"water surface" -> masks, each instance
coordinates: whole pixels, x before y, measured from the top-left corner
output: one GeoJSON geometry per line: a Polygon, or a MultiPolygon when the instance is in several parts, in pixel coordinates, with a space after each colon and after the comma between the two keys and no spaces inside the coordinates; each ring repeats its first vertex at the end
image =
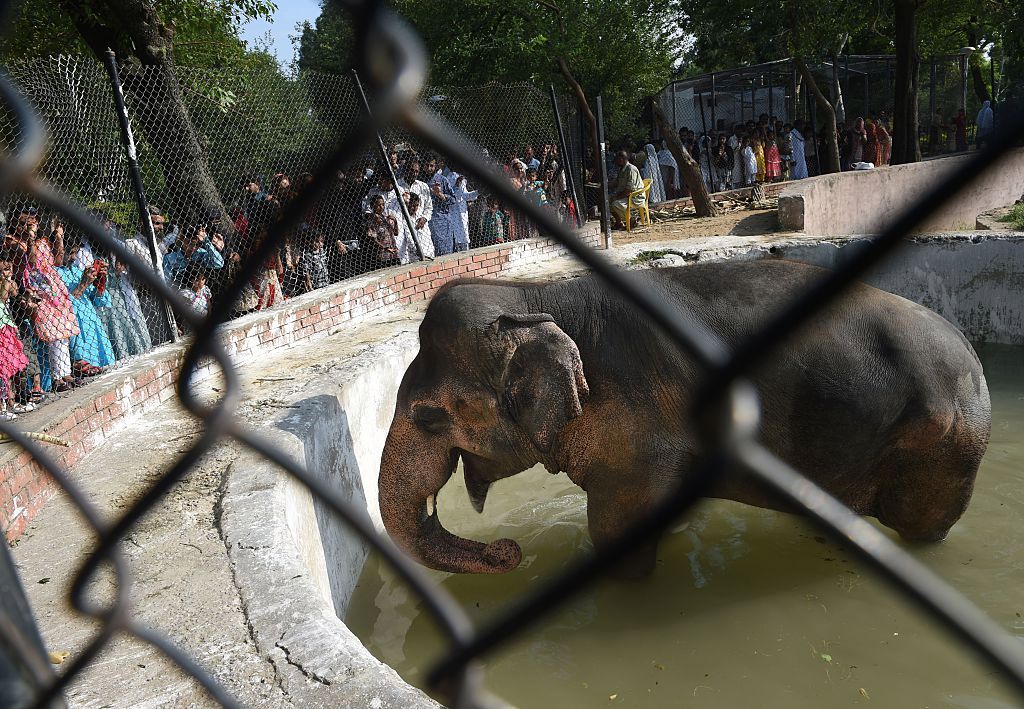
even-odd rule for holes
{"type": "MultiPolygon", "coordinates": [[[[760,707],[774,709],[847,707],[860,704],[891,707],[965,707],[985,709],[1020,706],[1020,701],[994,674],[885,584],[802,519],[726,501],[706,501],[661,542],[655,574],[640,582],[605,581],[540,620],[484,662],[488,689],[520,707],[760,707]]],[[[918,558],[958,588],[1008,631],[1024,640],[1024,347],[980,346],[992,398],[993,432],[971,505],[944,543],[912,550],[918,558]]],[[[515,572],[498,576],[433,574],[479,623],[592,549],[586,529],[585,495],[566,478],[535,469],[492,486],[484,515],[472,511],[459,472],[439,494],[439,514],[450,531],[483,541],[508,536],[523,546],[525,563],[515,572]]],[[[444,645],[420,602],[373,556],[359,581],[346,622],[376,656],[396,668],[406,680],[419,686],[444,645]]]]}

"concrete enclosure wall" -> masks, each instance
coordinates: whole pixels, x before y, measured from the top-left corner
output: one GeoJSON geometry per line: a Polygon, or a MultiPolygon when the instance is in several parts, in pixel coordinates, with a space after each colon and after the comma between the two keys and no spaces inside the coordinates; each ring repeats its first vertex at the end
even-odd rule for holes
{"type": "MultiPolygon", "coordinates": [[[[461,277],[492,277],[564,254],[565,248],[553,240],[543,238],[518,241],[438,258],[429,263],[387,269],[348,280],[290,300],[280,305],[225,324],[219,332],[230,357],[238,366],[281,348],[322,338],[336,328],[428,298],[447,281],[461,277]]],[[[65,469],[72,469],[107,438],[134,420],[174,397],[178,374],[189,342],[164,345],[101,376],[88,385],[18,420],[22,427],[68,440],[70,447],[49,450],[65,469]]],[[[0,447],[0,529],[8,541],[16,540],[55,491],[51,479],[28,453],[10,445],[0,447]]],[[[591,224],[579,232],[580,239],[589,246],[598,246],[599,228],[591,224]]],[[[216,373],[213,363],[202,365],[197,375],[198,381],[216,373]]]]}
{"type": "MultiPolygon", "coordinates": [[[[925,239],[909,242],[868,273],[862,280],[878,288],[901,296],[934,310],[956,326],[972,341],[1008,344],[1024,344],[1024,237],[994,237],[974,241],[967,238],[947,238],[925,239]]],[[[841,244],[825,243],[779,247],[774,251],[776,256],[836,269],[857,252],[868,246],[868,240],[857,240],[841,244]]]]}
{"type": "MultiPolygon", "coordinates": [[[[802,231],[812,235],[829,236],[871,234],[880,233],[889,222],[900,215],[924,194],[973,157],[963,155],[910,164],[825,175],[789,183],[779,196],[779,222],[784,230],[802,231]]],[[[995,165],[959,193],[951,197],[918,227],[918,233],[974,230],[978,213],[1010,204],[1024,194],[1024,148],[1009,152],[995,165]]]]}

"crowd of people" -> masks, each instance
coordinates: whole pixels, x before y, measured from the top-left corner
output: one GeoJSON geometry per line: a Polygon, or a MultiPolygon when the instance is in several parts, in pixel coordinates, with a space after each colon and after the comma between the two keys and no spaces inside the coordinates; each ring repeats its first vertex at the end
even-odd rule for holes
{"type": "MultiPolygon", "coordinates": [[[[160,296],[121,259],[29,204],[17,204],[7,212],[4,243],[0,250],[0,419],[8,420],[32,410],[56,394],[74,389],[119,361],[142,353],[187,331],[170,315],[160,296]]],[[[475,189],[439,155],[422,156],[403,144],[389,153],[390,166],[368,162],[337,175],[296,229],[290,230],[261,259],[257,273],[243,284],[232,309],[233,317],[264,309],[290,298],[370,270],[468,249],[472,245],[488,245],[535,236],[535,226],[497,198],[475,189]]],[[[259,175],[241,179],[238,201],[223,214],[219,208],[210,209],[205,217],[180,223],[154,205],[134,230],[116,224],[104,211],[96,210],[93,216],[138,259],[156,269],[198,314],[206,315],[215,299],[239,278],[241,265],[263,245],[285,209],[314,179],[309,173],[300,174],[295,183],[284,173],[275,173],[266,184],[259,175]]],[[[511,185],[535,205],[550,210],[561,219],[575,219],[575,206],[568,192],[556,145],[544,145],[537,155],[532,145],[509,154],[503,168],[511,185]]]]}
{"type": "MultiPolygon", "coordinates": [[[[721,129],[698,134],[684,126],[679,129],[680,142],[698,165],[709,191],[718,192],[761,184],[806,178],[819,173],[819,157],[826,153],[825,137],[822,131],[815,134],[809,122],[799,119],[791,123],[763,113],[758,120],[735,124],[731,130],[721,129]]],[[[658,150],[652,138],[639,148],[626,137],[618,147],[639,170],[641,179],[651,179],[650,203],[655,203],[690,196],[676,160],[663,139],[658,150]]],[[[873,117],[868,120],[857,118],[849,128],[840,123],[837,127],[842,169],[849,170],[870,166],[875,167],[888,164],[891,152],[890,128],[885,117],[873,117]]],[[[617,180],[620,168],[617,157],[608,166],[610,180],[617,180]]],[[[611,183],[614,190],[625,186],[611,183]]]]}

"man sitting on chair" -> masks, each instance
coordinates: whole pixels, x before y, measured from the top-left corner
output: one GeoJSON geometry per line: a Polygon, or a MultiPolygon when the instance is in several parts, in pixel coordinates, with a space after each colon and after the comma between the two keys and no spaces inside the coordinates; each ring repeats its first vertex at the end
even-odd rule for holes
{"type": "MultiPolygon", "coordinates": [[[[616,220],[616,225],[624,228],[626,220],[627,200],[630,194],[644,189],[643,181],[639,169],[630,162],[628,152],[619,150],[615,157],[615,164],[619,169],[618,178],[609,185],[611,210],[616,220]]],[[[635,207],[643,205],[645,200],[643,192],[633,197],[633,201],[631,218],[635,219],[636,212],[635,207]]]]}

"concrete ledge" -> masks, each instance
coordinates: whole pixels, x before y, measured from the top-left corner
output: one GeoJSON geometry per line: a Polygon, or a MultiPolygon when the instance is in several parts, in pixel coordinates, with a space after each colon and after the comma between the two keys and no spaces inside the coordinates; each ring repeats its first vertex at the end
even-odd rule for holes
{"type": "MultiPolygon", "coordinates": [[[[275,349],[322,338],[334,329],[405,304],[428,299],[441,285],[459,276],[494,277],[566,254],[565,248],[553,240],[541,238],[513,242],[437,258],[431,262],[387,269],[351,279],[290,300],[274,308],[254,313],[224,325],[219,333],[236,366],[249,362],[275,349]]],[[[50,452],[65,469],[72,469],[111,434],[175,396],[174,388],[189,340],[180,343],[164,345],[97,378],[87,386],[18,419],[18,427],[69,440],[70,448],[50,448],[50,452]]],[[[8,541],[16,540],[54,492],[51,480],[29,454],[9,445],[0,448],[0,529],[8,541]]],[[[598,246],[599,230],[596,225],[588,225],[577,234],[586,245],[598,246]]],[[[217,372],[212,363],[204,364],[197,375],[199,381],[217,372]]]]}
{"type": "MultiPolygon", "coordinates": [[[[916,163],[820,176],[789,183],[779,196],[779,222],[784,231],[803,231],[811,235],[830,236],[876,234],[913,204],[925,193],[971,159],[974,155],[961,155],[916,163]]],[[[1024,148],[1005,153],[1004,157],[958,194],[951,197],[918,227],[918,233],[974,230],[978,214],[987,210],[1013,203],[1024,190],[1024,148]]]]}

